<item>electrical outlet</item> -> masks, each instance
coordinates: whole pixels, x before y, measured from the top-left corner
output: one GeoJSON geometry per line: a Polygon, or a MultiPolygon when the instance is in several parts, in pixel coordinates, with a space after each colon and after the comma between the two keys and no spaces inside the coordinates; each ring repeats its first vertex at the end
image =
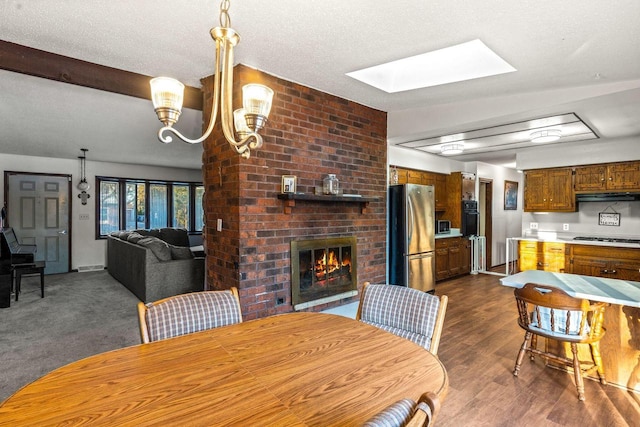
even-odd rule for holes
{"type": "Polygon", "coordinates": [[[217,220],[217,231],[220,232],[222,231],[222,219],[220,218],[218,219],[217,220]]]}
{"type": "Polygon", "coordinates": [[[530,229],[535,230],[539,229],[538,228],[538,223],[536,222],[531,222],[530,225],[530,229]]]}
{"type": "Polygon", "coordinates": [[[90,219],[90,215],[88,214],[80,214],[79,216],[79,220],[88,220],[90,219]]]}
{"type": "Polygon", "coordinates": [[[563,231],[569,231],[569,224],[565,223],[564,225],[563,223],[563,231]]]}

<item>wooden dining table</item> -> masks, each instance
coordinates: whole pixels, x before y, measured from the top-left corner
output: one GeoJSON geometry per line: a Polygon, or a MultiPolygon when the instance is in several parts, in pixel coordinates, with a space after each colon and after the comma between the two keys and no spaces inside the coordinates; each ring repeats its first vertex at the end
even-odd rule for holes
{"type": "Polygon", "coordinates": [[[92,356],[57,369],[21,389],[0,405],[0,425],[23,426],[76,425],[144,426],[157,425],[207,426],[222,425],[307,426],[357,426],[390,404],[403,398],[417,399],[426,391],[433,391],[443,400],[449,387],[446,370],[438,358],[417,344],[356,320],[332,314],[297,312],[259,319],[164,340],[120,349],[92,356]]]}

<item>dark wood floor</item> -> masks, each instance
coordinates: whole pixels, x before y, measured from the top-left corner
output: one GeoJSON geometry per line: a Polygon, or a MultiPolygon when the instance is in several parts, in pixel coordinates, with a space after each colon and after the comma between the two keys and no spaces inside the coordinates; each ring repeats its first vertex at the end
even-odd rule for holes
{"type": "Polygon", "coordinates": [[[449,301],[442,338],[438,353],[449,374],[450,387],[436,424],[440,427],[451,426],[581,426],[640,426],[640,395],[612,386],[603,386],[595,381],[585,380],[586,403],[578,401],[572,374],[549,368],[538,358],[532,363],[525,359],[518,378],[512,375],[513,366],[525,333],[517,325],[517,312],[512,289],[500,285],[498,275],[478,274],[437,283],[436,295],[448,295],[449,301]]]}

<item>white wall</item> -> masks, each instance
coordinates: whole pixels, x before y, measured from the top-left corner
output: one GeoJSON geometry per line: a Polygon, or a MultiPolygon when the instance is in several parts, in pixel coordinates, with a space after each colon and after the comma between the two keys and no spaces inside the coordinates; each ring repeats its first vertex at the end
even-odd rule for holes
{"type": "MultiPolygon", "coordinates": [[[[86,178],[91,187],[88,193],[91,195],[86,205],[82,205],[78,197],[79,191],[76,186],[80,179],[80,161],[76,160],[0,154],[0,168],[3,172],[0,176],[0,183],[4,189],[4,171],[52,174],[72,174],[71,215],[71,245],[72,269],[76,269],[80,266],[106,265],[106,241],[101,239],[95,240],[95,203],[97,198],[94,191],[95,181],[95,176],[101,176],[198,182],[202,180],[202,171],[198,169],[185,169],[142,166],[131,164],[98,162],[86,160],[86,178]],[[81,214],[89,215],[90,220],[78,220],[81,214]]],[[[4,192],[1,197],[4,203],[4,192]]]]}
{"type": "Polygon", "coordinates": [[[592,164],[636,160],[640,160],[640,136],[633,138],[599,139],[591,141],[584,141],[573,143],[565,143],[549,145],[542,145],[536,149],[530,149],[516,154],[516,166],[518,170],[522,170],[592,164]]]}
{"type": "Polygon", "coordinates": [[[465,169],[466,165],[465,163],[445,158],[441,156],[434,155],[416,150],[399,147],[400,146],[389,145],[387,154],[388,164],[404,167],[412,169],[428,171],[446,174],[459,171],[472,172],[475,171],[465,169]]]}
{"type": "Polygon", "coordinates": [[[578,212],[566,213],[523,213],[522,235],[533,235],[544,232],[549,233],[589,236],[601,236],[627,238],[640,238],[640,200],[631,202],[579,202],[578,207],[578,212]],[[620,213],[620,226],[608,226],[598,225],[599,212],[620,213]],[[530,230],[530,222],[538,223],[538,230],[530,230]],[[563,231],[563,224],[569,224],[569,231],[563,231]]]}
{"type": "Polygon", "coordinates": [[[478,179],[484,178],[492,180],[492,246],[491,250],[492,258],[492,266],[500,265],[506,263],[506,238],[521,236],[521,229],[523,210],[523,175],[515,170],[498,166],[478,162],[476,165],[476,175],[478,179]],[[504,210],[504,186],[505,180],[518,182],[517,210],[504,210]]]}

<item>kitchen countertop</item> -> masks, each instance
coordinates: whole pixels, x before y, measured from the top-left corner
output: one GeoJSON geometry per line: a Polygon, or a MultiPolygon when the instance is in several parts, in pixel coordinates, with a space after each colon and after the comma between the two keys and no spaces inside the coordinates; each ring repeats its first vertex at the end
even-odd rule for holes
{"type": "Polygon", "coordinates": [[[572,297],[589,299],[589,300],[640,308],[640,282],[580,275],[564,273],[557,273],[534,270],[528,270],[500,279],[502,285],[510,287],[521,288],[527,283],[539,283],[555,287],[563,290],[572,297]]]}
{"type": "Polygon", "coordinates": [[[460,229],[455,228],[451,228],[449,233],[437,234],[435,234],[435,239],[449,238],[456,237],[462,237],[462,232],[461,234],[460,229]]]}
{"type": "MultiPolygon", "coordinates": [[[[611,242],[599,241],[575,240],[572,239],[579,235],[558,235],[555,233],[551,233],[547,235],[512,237],[509,239],[520,241],[538,241],[553,242],[569,244],[581,245],[600,246],[617,247],[640,248],[640,243],[611,242]]],[[[635,237],[625,237],[623,238],[636,239],[640,239],[635,237]]],[[[594,236],[597,237],[611,237],[609,236],[594,236]]]]}

